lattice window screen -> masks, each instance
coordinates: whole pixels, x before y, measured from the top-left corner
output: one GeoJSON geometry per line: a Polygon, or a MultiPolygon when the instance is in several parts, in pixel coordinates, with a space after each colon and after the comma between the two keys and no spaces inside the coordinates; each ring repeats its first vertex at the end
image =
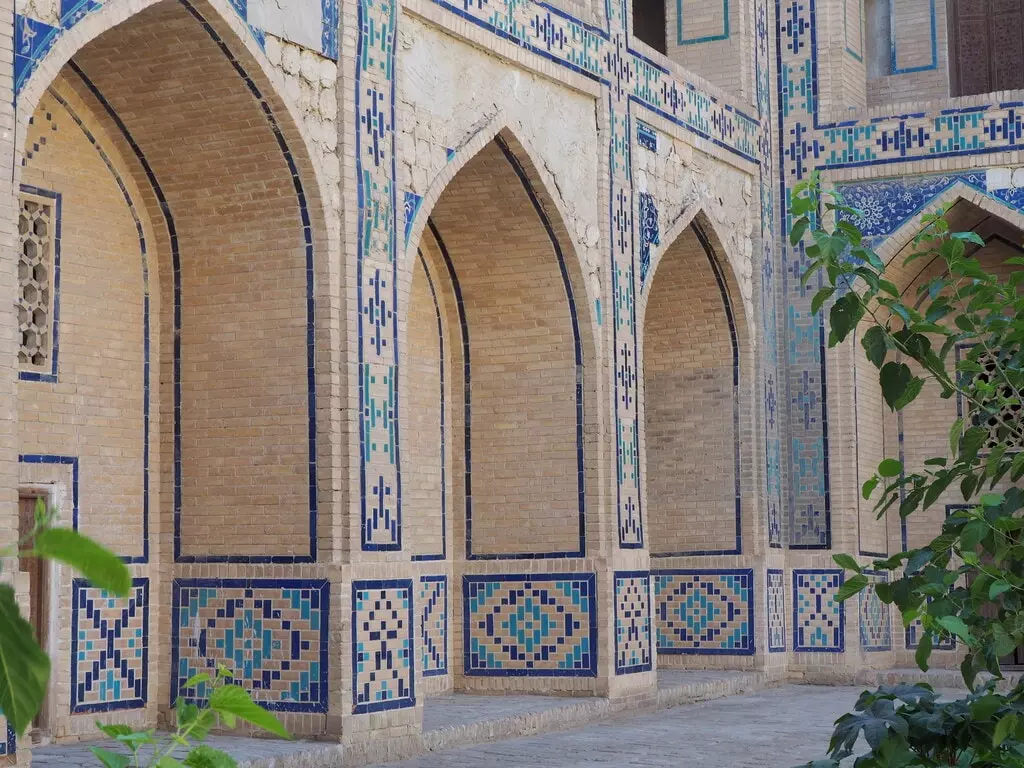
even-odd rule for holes
{"type": "Polygon", "coordinates": [[[34,198],[22,196],[20,203],[19,228],[19,285],[18,314],[20,338],[19,361],[23,368],[37,369],[49,364],[52,355],[53,244],[53,210],[51,205],[34,198]]]}

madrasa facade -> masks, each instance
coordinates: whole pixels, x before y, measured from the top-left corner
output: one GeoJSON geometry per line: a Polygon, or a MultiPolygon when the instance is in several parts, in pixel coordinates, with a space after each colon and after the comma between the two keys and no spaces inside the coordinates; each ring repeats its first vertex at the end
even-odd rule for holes
{"type": "MultiPolygon", "coordinates": [[[[51,0],[7,0],[0,27],[0,293],[0,527],[5,545],[29,528],[37,499],[123,558],[134,578],[130,597],[112,597],[57,564],[4,568],[54,665],[47,702],[28,737],[0,739],[0,755],[27,762],[33,737],[66,742],[95,734],[95,721],[164,725],[192,675],[221,663],[298,737],[400,744],[421,734],[425,700],[454,692],[557,695],[637,702],[655,694],[658,670],[743,670],[774,681],[849,682],[865,671],[909,667],[921,633],[869,590],[844,603],[834,599],[844,577],[831,555],[845,551],[865,562],[926,543],[962,498],[951,491],[926,513],[878,518],[859,488],[886,455],[914,465],[943,452],[959,404],[928,392],[899,414],[889,412],[856,340],[828,350],[826,319],[810,310],[817,279],[804,286],[805,244],[790,246],[788,208],[795,186],[814,172],[864,212],[859,225],[909,296],[939,268],[900,269],[921,212],[946,205],[952,226],[981,234],[978,258],[998,272],[1024,239],[1024,4],[1018,0],[51,0]]],[[[937,664],[956,665],[956,648],[937,650],[937,664]]]]}

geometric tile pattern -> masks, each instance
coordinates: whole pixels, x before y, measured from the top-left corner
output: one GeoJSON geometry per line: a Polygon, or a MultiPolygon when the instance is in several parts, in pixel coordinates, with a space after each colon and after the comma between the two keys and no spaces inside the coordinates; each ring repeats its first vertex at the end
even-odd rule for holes
{"type": "Polygon", "coordinates": [[[0,756],[5,756],[9,757],[16,755],[16,735],[13,728],[0,711],[0,756]]]}
{"type": "Polygon", "coordinates": [[[421,576],[419,583],[418,608],[419,612],[423,677],[447,674],[448,669],[448,651],[447,646],[448,624],[448,595],[447,591],[448,581],[445,575],[421,576]]]}
{"type": "Polygon", "coordinates": [[[629,674],[652,670],[652,620],[650,606],[650,574],[646,572],[615,572],[615,632],[616,674],[629,674]]]}
{"type": "Polygon", "coordinates": [[[72,584],[73,598],[71,636],[71,714],[145,707],[147,701],[148,659],[148,613],[149,579],[133,579],[130,597],[120,599],[92,586],[85,579],[74,579],[72,584]]]}
{"type": "Polygon", "coordinates": [[[657,634],[656,645],[658,653],[717,655],[750,655],[755,651],[754,632],[753,572],[750,568],[700,571],[684,570],[656,571],[652,573],[654,580],[655,623],[657,634]]]}
{"type": "Polygon", "coordinates": [[[845,615],[844,604],[834,599],[844,580],[843,570],[835,569],[793,570],[794,650],[804,652],[842,652],[844,648],[844,623],[845,615]]]}
{"type": "Polygon", "coordinates": [[[183,685],[193,675],[214,670],[219,663],[231,670],[234,682],[250,692],[255,701],[269,710],[296,712],[327,712],[329,583],[324,580],[253,579],[175,579],[172,588],[172,666],[171,699],[203,700],[206,696],[205,684],[186,690],[183,685]]]}
{"type": "Polygon", "coordinates": [[[870,652],[883,651],[888,651],[892,649],[892,627],[890,606],[882,602],[875,589],[875,584],[879,582],[887,582],[886,574],[865,572],[869,580],[868,586],[859,593],[859,625],[861,650],[870,652]]]}
{"type": "Polygon", "coordinates": [[[414,706],[414,646],[413,583],[411,579],[355,581],[352,587],[352,624],[354,696],[353,713],[366,713],[414,706]]]}
{"type": "Polygon", "coordinates": [[[780,652],[786,650],[785,595],[784,572],[780,569],[767,569],[767,612],[768,634],[768,652],[780,652]]]}
{"type": "Polygon", "coordinates": [[[355,78],[355,131],[358,210],[365,213],[357,217],[358,243],[356,276],[359,431],[361,494],[361,548],[365,551],[393,551],[402,549],[402,498],[399,453],[397,286],[399,260],[396,256],[400,214],[397,198],[395,128],[395,51],[397,44],[398,3],[390,0],[358,0],[360,24],[358,32],[355,78]]]}
{"type": "Polygon", "coordinates": [[[464,614],[464,671],[466,675],[517,676],[597,676],[597,644],[596,579],[594,574],[568,574],[463,576],[464,614]]]}

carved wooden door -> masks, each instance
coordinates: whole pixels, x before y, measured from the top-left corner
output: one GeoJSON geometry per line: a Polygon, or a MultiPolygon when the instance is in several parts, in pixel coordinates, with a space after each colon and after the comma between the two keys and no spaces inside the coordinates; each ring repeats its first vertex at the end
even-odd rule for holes
{"type": "Polygon", "coordinates": [[[969,95],[1024,88],[1024,0],[950,0],[950,63],[953,95],[969,95]]]}

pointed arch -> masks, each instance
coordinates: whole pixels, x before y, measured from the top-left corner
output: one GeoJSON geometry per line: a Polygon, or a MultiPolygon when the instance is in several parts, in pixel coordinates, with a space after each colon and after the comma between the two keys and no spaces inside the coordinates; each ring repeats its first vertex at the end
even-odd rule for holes
{"type": "MultiPolygon", "coordinates": [[[[457,316],[449,317],[446,353],[461,366],[451,386],[453,425],[453,522],[465,512],[465,525],[453,524],[455,557],[471,559],[520,559],[582,556],[586,551],[587,528],[586,501],[591,475],[583,448],[596,428],[595,399],[596,375],[585,363],[594,359],[593,319],[589,315],[582,269],[555,198],[549,194],[526,147],[498,116],[467,140],[433,183],[410,224],[406,260],[423,254],[446,307],[457,316]],[[521,530],[503,538],[496,533],[512,519],[521,530]]],[[[417,351],[409,344],[418,310],[412,306],[403,308],[400,335],[406,367],[414,368],[417,351]]],[[[408,296],[419,270],[406,267],[400,293],[408,296]]],[[[400,374],[404,391],[415,384],[400,374]]]]}
{"type": "Polygon", "coordinates": [[[719,237],[703,210],[693,210],[680,219],[676,237],[656,255],[637,313],[642,352],[644,477],[651,553],[654,558],[741,554],[745,529],[756,516],[744,511],[752,495],[745,492],[742,466],[753,463],[752,434],[752,351],[750,329],[736,279],[719,237]]]}

